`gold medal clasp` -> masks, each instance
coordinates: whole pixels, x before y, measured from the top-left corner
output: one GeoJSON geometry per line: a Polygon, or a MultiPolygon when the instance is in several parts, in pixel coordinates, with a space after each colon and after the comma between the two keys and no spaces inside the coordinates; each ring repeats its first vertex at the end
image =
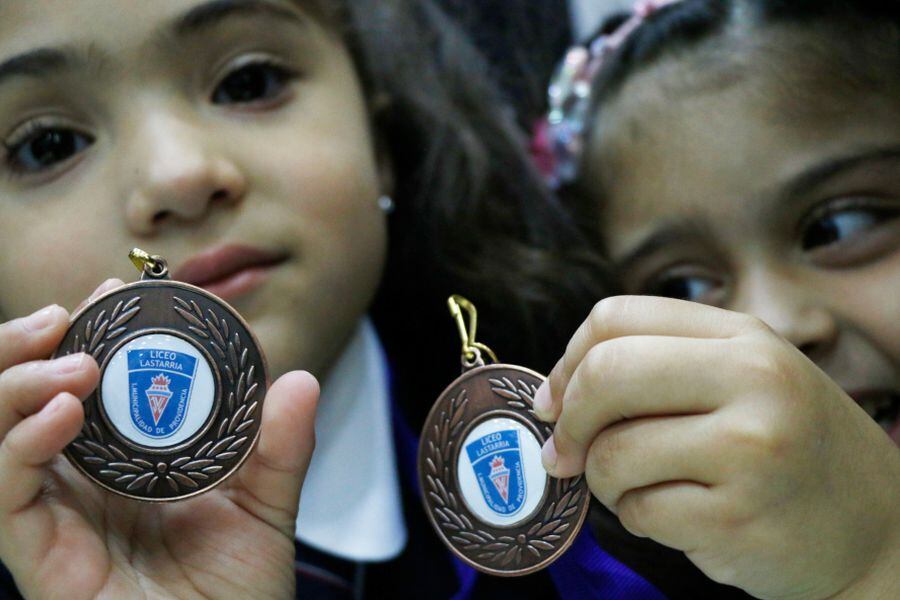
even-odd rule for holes
{"type": "Polygon", "coordinates": [[[486,354],[495,363],[499,362],[495,353],[485,344],[475,341],[477,325],[477,311],[473,303],[459,295],[453,295],[448,298],[448,306],[451,314],[456,322],[462,342],[462,364],[467,369],[485,365],[482,352],[486,354]],[[463,310],[467,313],[469,319],[467,327],[463,310]]]}
{"type": "Polygon", "coordinates": [[[167,263],[161,256],[155,255],[151,255],[145,251],[138,248],[133,248],[129,253],[129,257],[133,264],[142,274],[141,280],[146,278],[153,279],[167,279],[169,274],[167,263]]]}

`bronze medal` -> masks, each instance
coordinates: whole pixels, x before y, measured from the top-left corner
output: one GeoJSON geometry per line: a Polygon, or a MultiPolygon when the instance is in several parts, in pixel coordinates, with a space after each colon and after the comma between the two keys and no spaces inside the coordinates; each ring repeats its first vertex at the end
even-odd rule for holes
{"type": "Polygon", "coordinates": [[[474,307],[463,298],[455,296],[450,299],[451,311],[457,320],[463,340],[463,374],[441,394],[425,422],[418,453],[419,480],[426,511],[433,526],[446,545],[465,562],[479,570],[493,575],[520,576],[542,569],[561,556],[574,540],[586,517],[591,495],[583,478],[555,479],[546,474],[541,462],[540,449],[553,431],[551,426],[538,420],[532,409],[534,395],[545,378],[532,370],[516,365],[483,363],[485,354],[496,362],[496,357],[488,347],[474,341],[476,320],[474,307]],[[470,312],[470,325],[466,329],[459,307],[470,312]]]}
{"type": "Polygon", "coordinates": [[[256,444],[267,383],[267,366],[259,345],[239,314],[222,300],[200,288],[170,280],[165,260],[134,250],[131,259],[144,270],[141,280],[103,295],[77,313],[55,357],[85,351],[101,366],[99,388],[84,402],[85,420],[81,434],[65,449],[65,455],[78,470],[103,488],[129,498],[151,502],[182,500],[204,492],[221,483],[238,469],[256,444]]]}

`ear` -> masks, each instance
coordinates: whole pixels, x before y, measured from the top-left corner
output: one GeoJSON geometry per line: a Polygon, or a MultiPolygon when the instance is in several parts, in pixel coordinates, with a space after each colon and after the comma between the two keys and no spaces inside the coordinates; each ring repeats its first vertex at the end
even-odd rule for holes
{"type": "Polygon", "coordinates": [[[370,100],[370,111],[374,142],[374,148],[381,193],[390,196],[394,196],[395,188],[394,162],[386,134],[386,120],[393,106],[392,100],[387,93],[378,93],[370,100]]]}

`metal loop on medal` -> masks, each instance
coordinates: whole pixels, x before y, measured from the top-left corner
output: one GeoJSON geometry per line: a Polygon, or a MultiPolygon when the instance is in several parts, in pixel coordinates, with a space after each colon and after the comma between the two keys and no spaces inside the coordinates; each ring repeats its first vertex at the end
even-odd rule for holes
{"type": "Polygon", "coordinates": [[[152,255],[138,248],[134,248],[129,252],[129,257],[134,265],[142,273],[141,280],[152,279],[156,280],[168,278],[169,274],[168,265],[166,260],[160,256],[156,255],[152,255]]]}
{"type": "Polygon", "coordinates": [[[485,366],[485,364],[480,349],[476,347],[464,349],[461,359],[462,366],[466,369],[471,369],[485,366]]]}
{"type": "Polygon", "coordinates": [[[142,275],[142,279],[166,279],[169,275],[169,269],[166,261],[160,257],[154,256],[154,263],[151,265],[149,264],[145,266],[142,275]]]}

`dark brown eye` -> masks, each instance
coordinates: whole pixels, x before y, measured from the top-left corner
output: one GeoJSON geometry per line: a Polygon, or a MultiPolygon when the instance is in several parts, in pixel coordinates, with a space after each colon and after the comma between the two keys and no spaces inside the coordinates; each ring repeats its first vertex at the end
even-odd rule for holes
{"type": "Polygon", "coordinates": [[[8,162],[15,171],[29,173],[34,173],[46,170],[73,157],[94,143],[94,138],[74,130],[61,128],[48,128],[40,127],[27,134],[24,139],[8,147],[8,162]]]}
{"type": "Polygon", "coordinates": [[[884,222],[896,217],[896,213],[890,210],[869,208],[854,208],[827,214],[811,222],[802,233],[802,249],[807,251],[841,242],[858,236],[884,222]]]}
{"type": "Polygon", "coordinates": [[[219,85],[214,92],[212,99],[213,103],[221,105],[238,104],[249,104],[276,98],[283,92],[292,75],[287,70],[268,63],[256,63],[241,67],[230,73],[219,85]]]}

